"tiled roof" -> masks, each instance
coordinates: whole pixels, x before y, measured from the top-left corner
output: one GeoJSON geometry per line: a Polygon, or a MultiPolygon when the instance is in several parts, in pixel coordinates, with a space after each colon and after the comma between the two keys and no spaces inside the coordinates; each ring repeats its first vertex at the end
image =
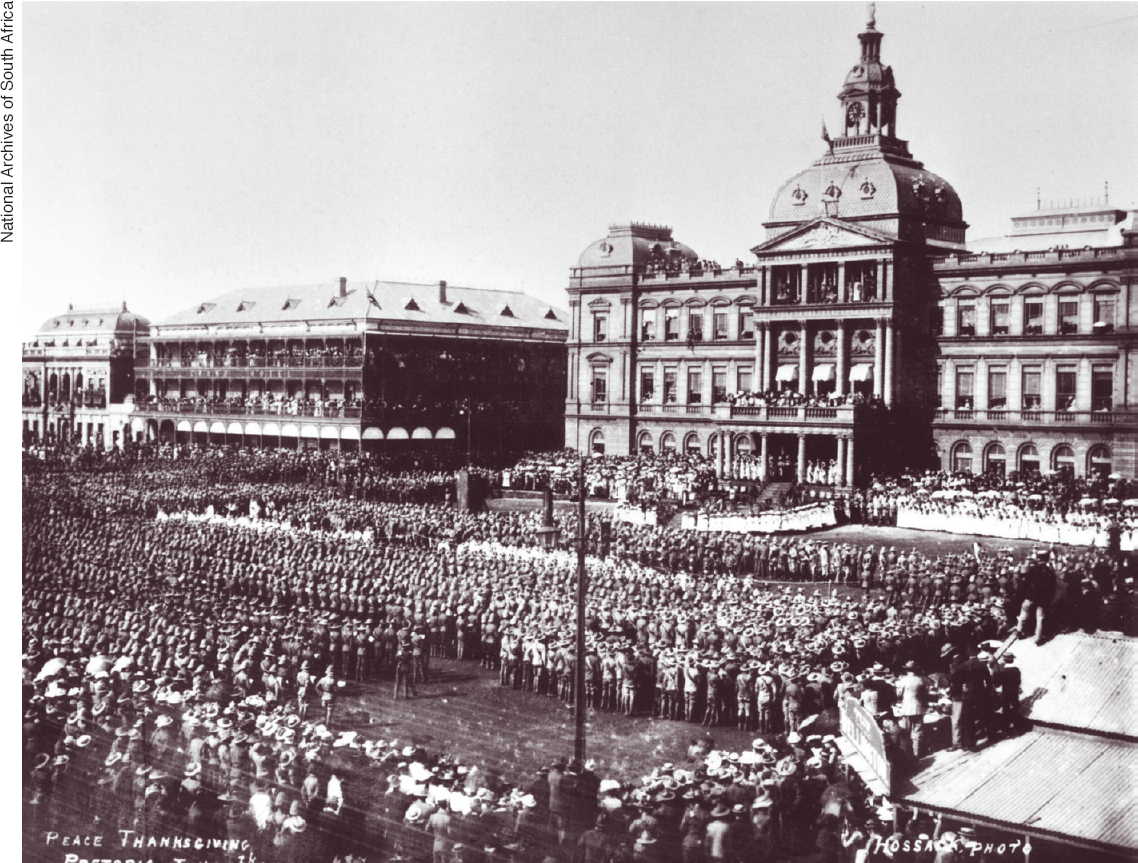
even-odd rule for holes
{"type": "Polygon", "coordinates": [[[534,329],[567,333],[569,313],[520,292],[446,286],[446,303],[441,303],[439,285],[389,282],[349,282],[346,287],[346,296],[340,297],[339,282],[330,281],[319,285],[241,289],[198,303],[155,324],[160,327],[303,322],[323,323],[371,321],[417,322],[430,325],[463,323],[514,329],[534,329]]]}
{"type": "Polygon", "coordinates": [[[1138,755],[1138,744],[1094,736],[1050,730],[1035,730],[1018,737],[998,742],[974,754],[958,751],[940,751],[929,759],[929,764],[911,779],[895,782],[894,797],[907,805],[922,806],[1022,832],[1071,840],[1080,844],[1132,851],[1138,848],[1138,812],[1133,803],[1133,766],[1138,755]]]}
{"type": "Polygon", "coordinates": [[[136,331],[144,335],[150,323],[144,316],[128,311],[123,304],[115,306],[71,307],[65,312],[47,320],[37,331],[40,336],[65,336],[70,333],[84,338],[99,334],[127,336],[131,335],[136,331]]]}
{"type": "Polygon", "coordinates": [[[1026,717],[1035,722],[1098,733],[1120,735],[1138,741],[1138,721],[1134,719],[1135,697],[1135,665],[1138,660],[1138,639],[1124,637],[1116,633],[1064,633],[1040,646],[1030,641],[1017,642],[1010,648],[1022,676],[1021,696],[1026,717]]]}

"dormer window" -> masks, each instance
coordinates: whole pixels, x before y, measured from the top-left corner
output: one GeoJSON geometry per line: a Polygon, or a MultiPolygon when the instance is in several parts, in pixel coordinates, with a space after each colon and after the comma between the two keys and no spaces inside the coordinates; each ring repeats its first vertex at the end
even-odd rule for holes
{"type": "Polygon", "coordinates": [[[237,312],[243,312],[252,309],[256,302],[245,301],[241,301],[237,308],[237,312]]]}
{"type": "Polygon", "coordinates": [[[409,297],[411,298],[406,298],[404,305],[404,309],[410,311],[422,311],[418,305],[413,297],[409,297]]]}
{"type": "Polygon", "coordinates": [[[297,308],[301,301],[298,299],[288,298],[282,308],[282,311],[285,311],[297,308]]]}
{"type": "Polygon", "coordinates": [[[544,316],[545,319],[552,320],[559,320],[551,307],[544,316]]]}
{"type": "Polygon", "coordinates": [[[213,308],[215,304],[211,303],[202,303],[197,310],[197,314],[203,314],[209,312],[213,308]]]}
{"type": "Polygon", "coordinates": [[[454,309],[454,313],[465,314],[469,314],[470,312],[469,308],[465,306],[463,302],[460,300],[454,309]]]}
{"type": "Polygon", "coordinates": [[[515,317],[514,313],[508,305],[503,307],[500,313],[501,316],[511,318],[515,317]]]}

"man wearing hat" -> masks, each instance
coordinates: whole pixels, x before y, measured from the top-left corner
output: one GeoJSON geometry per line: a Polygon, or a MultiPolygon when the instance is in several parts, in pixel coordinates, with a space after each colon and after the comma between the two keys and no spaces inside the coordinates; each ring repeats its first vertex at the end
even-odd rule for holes
{"type": "Polygon", "coordinates": [[[1031,635],[1035,637],[1038,643],[1042,644],[1047,635],[1045,628],[1050,605],[1055,597],[1057,582],[1055,573],[1049,562],[1049,553],[1043,549],[1035,549],[1031,560],[1025,564],[1022,573],[1022,602],[1017,624],[1017,633],[1022,640],[1028,638],[1028,625],[1034,616],[1034,629],[1031,635]]]}
{"type": "Polygon", "coordinates": [[[920,743],[923,727],[923,719],[928,705],[929,695],[927,682],[917,672],[917,663],[911,660],[904,665],[904,673],[896,683],[896,693],[900,703],[901,718],[900,723],[902,729],[906,732],[909,743],[909,753],[915,759],[920,757],[920,743]]]}
{"type": "Polygon", "coordinates": [[[708,863],[726,863],[731,852],[729,844],[731,830],[732,810],[725,802],[719,802],[710,813],[710,819],[705,830],[704,850],[708,863]]]}

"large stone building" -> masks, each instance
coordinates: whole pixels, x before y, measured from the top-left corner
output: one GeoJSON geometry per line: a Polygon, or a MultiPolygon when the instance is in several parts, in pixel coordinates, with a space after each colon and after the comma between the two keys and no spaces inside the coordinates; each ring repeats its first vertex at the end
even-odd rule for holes
{"type": "Polygon", "coordinates": [[[1080,476],[1118,472],[1134,477],[1138,459],[1138,413],[1135,408],[1138,301],[1134,289],[1138,252],[1132,213],[1102,205],[1037,210],[1015,218],[1008,238],[976,244],[990,251],[933,258],[933,276],[941,295],[933,324],[938,350],[938,380],[934,435],[938,454],[945,468],[969,472],[1047,472],[1069,470],[1080,476]]]}
{"type": "MultiPolygon", "coordinates": [[[[760,477],[806,477],[809,463],[831,464],[827,477],[844,484],[905,465],[951,466],[949,452],[956,445],[965,469],[964,446],[987,447],[1000,435],[984,437],[994,420],[957,407],[956,380],[969,385],[961,358],[980,349],[991,356],[978,365],[984,375],[998,357],[1024,352],[1013,373],[1032,387],[1034,364],[1053,381],[1070,360],[1079,365],[1075,419],[1057,418],[1053,397],[1040,390],[1048,424],[1063,422],[1065,433],[1049,430],[1034,447],[1048,453],[1042,465],[1072,466],[1065,446],[1073,450],[1078,473],[1091,466],[1133,471],[1133,365],[1128,359],[1138,303],[1131,290],[1135,259],[1133,247],[1086,253],[1046,251],[997,261],[1023,272],[975,284],[968,275],[985,272],[966,250],[962,205],[952,187],[913,158],[896,129],[898,93],[891,68],[880,62],[881,34],[871,19],[860,37],[861,50],[838,95],[846,124],[819,159],[780,187],[770,207],[765,239],[752,249],[756,263],[722,267],[675,240],[669,228],[639,224],[616,225],[584,251],[570,275],[569,383],[566,405],[566,442],[576,448],[613,453],[684,451],[714,456],[729,474],[738,454],[757,453],[760,477]],[[1011,329],[989,331],[987,321],[968,338],[947,321],[959,312],[958,296],[992,291],[1020,297],[1005,309],[1011,329]],[[1023,292],[1049,295],[1040,334],[1022,334],[1023,292]],[[1079,298],[1080,340],[1059,324],[1057,295],[1079,298]],[[1110,333],[1096,320],[1111,315],[1110,333]]],[[[1021,466],[1032,470],[1027,427],[1041,421],[1033,411],[1015,416],[1016,431],[1003,445],[1028,456],[1021,466]]],[[[1037,241],[1040,214],[1023,224],[1024,242],[1037,241]]]]}
{"type": "Polygon", "coordinates": [[[141,347],[137,368],[136,432],[148,439],[295,447],[398,449],[410,446],[448,446],[493,451],[557,448],[562,445],[561,405],[564,388],[566,313],[518,292],[385,282],[351,283],[341,278],[338,283],[279,288],[242,289],[195,305],[152,326],[141,347]]]}
{"type": "Polygon", "coordinates": [[[134,386],[134,361],[139,349],[138,344],[150,327],[147,319],[128,310],[124,302],[121,307],[70,308],[46,321],[30,341],[24,343],[22,353],[23,376],[22,419],[24,442],[89,444],[102,450],[118,446],[130,436],[130,419],[134,386]]]}

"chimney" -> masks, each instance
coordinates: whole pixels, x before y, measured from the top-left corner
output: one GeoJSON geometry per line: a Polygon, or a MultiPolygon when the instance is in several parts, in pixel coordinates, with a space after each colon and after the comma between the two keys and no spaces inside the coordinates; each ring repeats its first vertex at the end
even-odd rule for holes
{"type": "Polygon", "coordinates": [[[347,296],[347,277],[340,277],[339,282],[339,297],[343,298],[347,296]]]}
{"type": "Polygon", "coordinates": [[[447,282],[444,280],[439,280],[439,300],[440,304],[447,304],[447,282]]]}

